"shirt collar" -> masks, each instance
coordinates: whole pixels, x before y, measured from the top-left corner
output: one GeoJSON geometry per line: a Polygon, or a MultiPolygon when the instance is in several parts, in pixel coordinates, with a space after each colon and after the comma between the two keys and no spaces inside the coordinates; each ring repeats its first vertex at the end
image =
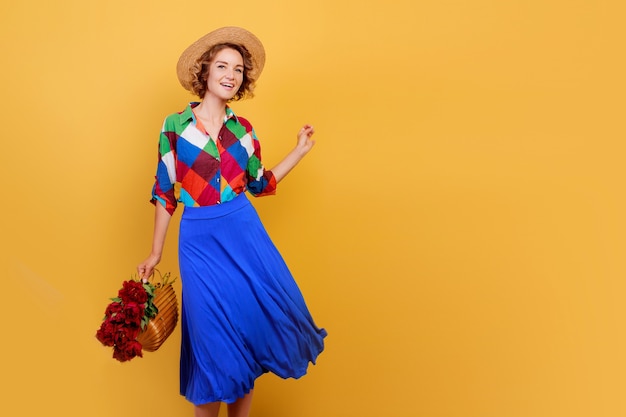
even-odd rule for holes
{"type": "Polygon", "coordinates": [[[238,119],[233,110],[228,106],[226,106],[226,109],[225,122],[230,119],[235,119],[238,123],[238,119]]]}
{"type": "Polygon", "coordinates": [[[200,103],[198,102],[192,102],[187,105],[187,106],[183,111],[179,113],[179,121],[181,125],[183,125],[192,121],[196,122],[195,121],[195,117],[192,109],[195,107],[200,103]]]}
{"type": "MultiPolygon", "coordinates": [[[[196,119],[192,109],[196,107],[196,106],[200,104],[199,102],[190,102],[185,109],[179,115],[179,120],[181,124],[192,122],[196,123],[196,119]]],[[[232,109],[228,106],[226,106],[226,114],[224,122],[226,122],[231,119],[233,119],[237,122],[239,122],[237,117],[232,109]]]]}

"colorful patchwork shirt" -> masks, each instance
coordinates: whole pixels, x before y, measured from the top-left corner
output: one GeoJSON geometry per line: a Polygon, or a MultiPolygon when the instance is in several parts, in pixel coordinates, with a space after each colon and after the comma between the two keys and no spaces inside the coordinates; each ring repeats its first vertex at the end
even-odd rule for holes
{"type": "Polygon", "coordinates": [[[178,202],[191,207],[214,205],[229,201],[246,190],[255,196],[275,194],[277,181],[271,171],[265,170],[261,160],[260,144],[250,123],[242,117],[237,117],[231,109],[227,107],[224,122],[216,140],[210,137],[196,118],[192,109],[200,103],[190,103],[184,111],[170,115],[165,119],[160,136],[158,165],[152,192],[152,203],[160,202],[171,215],[175,210],[178,202]],[[175,195],[175,185],[180,184],[179,197],[175,195]]]}

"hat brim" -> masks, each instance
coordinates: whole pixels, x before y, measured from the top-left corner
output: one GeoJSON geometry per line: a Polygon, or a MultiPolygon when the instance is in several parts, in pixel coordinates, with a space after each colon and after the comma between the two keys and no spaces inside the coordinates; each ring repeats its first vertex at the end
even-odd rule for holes
{"type": "Polygon", "coordinates": [[[191,91],[194,76],[190,70],[205,52],[215,45],[225,43],[239,44],[245,47],[252,56],[253,68],[249,73],[249,77],[257,81],[265,65],[265,50],[260,40],[253,34],[245,29],[238,27],[222,27],[211,32],[205,35],[192,44],[182,53],[177,64],[177,74],[180,84],[187,90],[191,91]]]}

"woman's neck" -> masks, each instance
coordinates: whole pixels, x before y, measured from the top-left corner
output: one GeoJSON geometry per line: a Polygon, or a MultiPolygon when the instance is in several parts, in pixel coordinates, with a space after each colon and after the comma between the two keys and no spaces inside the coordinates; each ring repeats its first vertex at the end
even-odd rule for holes
{"type": "Polygon", "coordinates": [[[199,105],[194,108],[194,111],[197,117],[199,117],[203,120],[211,122],[211,123],[220,124],[222,123],[226,114],[226,102],[211,96],[207,95],[202,101],[199,105]]]}

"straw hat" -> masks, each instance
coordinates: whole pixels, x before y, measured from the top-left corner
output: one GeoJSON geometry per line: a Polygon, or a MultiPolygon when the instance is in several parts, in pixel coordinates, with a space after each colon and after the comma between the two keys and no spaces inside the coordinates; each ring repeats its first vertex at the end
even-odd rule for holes
{"type": "Polygon", "coordinates": [[[227,43],[243,45],[252,56],[253,68],[249,73],[250,78],[257,80],[261,73],[265,62],[265,50],[260,40],[253,34],[245,29],[238,27],[222,27],[211,32],[205,35],[189,46],[182,54],[179,59],[177,66],[177,75],[180,83],[186,90],[191,90],[193,76],[190,72],[190,69],[202,55],[214,45],[223,43],[227,43]]]}

